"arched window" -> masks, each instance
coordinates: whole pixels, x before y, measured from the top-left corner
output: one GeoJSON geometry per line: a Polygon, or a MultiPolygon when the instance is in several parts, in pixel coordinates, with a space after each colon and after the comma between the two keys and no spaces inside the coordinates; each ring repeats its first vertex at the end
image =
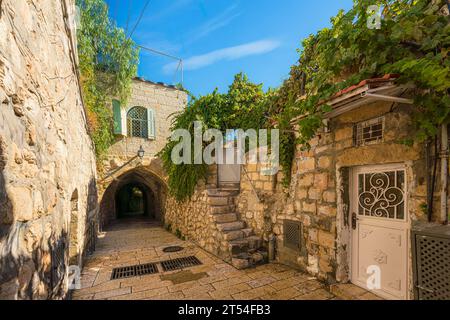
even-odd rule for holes
{"type": "Polygon", "coordinates": [[[148,113],[146,108],[137,106],[130,109],[127,114],[127,131],[129,137],[135,137],[148,138],[148,124],[149,126],[148,117],[148,113]]]}

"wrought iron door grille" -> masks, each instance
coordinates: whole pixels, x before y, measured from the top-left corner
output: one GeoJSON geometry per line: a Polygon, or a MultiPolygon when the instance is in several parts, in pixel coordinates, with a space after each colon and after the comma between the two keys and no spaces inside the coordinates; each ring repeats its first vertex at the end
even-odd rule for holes
{"type": "Polygon", "coordinates": [[[421,300],[450,300],[450,237],[441,237],[437,235],[429,234],[421,234],[418,232],[413,237],[413,242],[415,249],[414,255],[415,289],[416,299],[421,300]]]}
{"type": "Polygon", "coordinates": [[[295,250],[299,250],[301,247],[302,225],[300,222],[296,221],[284,220],[284,246],[291,249],[295,250]]]}
{"type": "Polygon", "coordinates": [[[155,274],[158,273],[158,269],[156,263],[152,263],[148,264],[145,264],[129,266],[116,268],[112,270],[111,280],[112,280],[135,277],[145,275],[155,274]]]}
{"type": "Polygon", "coordinates": [[[195,266],[202,265],[201,261],[194,256],[189,256],[191,257],[186,257],[169,260],[161,262],[161,265],[164,271],[172,271],[195,266]]]}

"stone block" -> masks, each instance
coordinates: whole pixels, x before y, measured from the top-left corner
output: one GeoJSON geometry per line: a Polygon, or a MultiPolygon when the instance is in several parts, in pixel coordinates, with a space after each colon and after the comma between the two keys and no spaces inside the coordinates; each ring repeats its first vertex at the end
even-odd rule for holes
{"type": "Polygon", "coordinates": [[[347,127],[345,128],[339,129],[335,131],[335,141],[340,141],[349,139],[352,140],[353,134],[353,127],[347,127]]]}
{"type": "Polygon", "coordinates": [[[324,230],[319,230],[318,237],[318,241],[320,245],[329,248],[334,248],[335,246],[335,235],[331,233],[323,231],[324,230]]]}
{"type": "Polygon", "coordinates": [[[330,156],[323,156],[319,158],[318,163],[318,167],[321,169],[331,169],[332,163],[332,157],[330,156]]]}
{"type": "Polygon", "coordinates": [[[335,203],[336,201],[336,192],[334,191],[327,191],[323,193],[323,200],[328,203],[335,203]]]}
{"type": "Polygon", "coordinates": [[[299,172],[309,172],[315,170],[315,159],[313,158],[303,158],[299,160],[298,164],[299,172]]]}

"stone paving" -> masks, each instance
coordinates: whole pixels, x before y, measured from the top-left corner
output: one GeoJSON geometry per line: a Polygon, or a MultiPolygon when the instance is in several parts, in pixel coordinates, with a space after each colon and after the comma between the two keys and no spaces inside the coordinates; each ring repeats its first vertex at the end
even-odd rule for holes
{"type": "Polygon", "coordinates": [[[334,295],[329,292],[326,286],[312,277],[285,266],[277,264],[267,264],[252,269],[238,270],[190,242],[180,240],[157,224],[144,220],[124,220],[109,227],[98,241],[97,251],[87,259],[81,277],[81,289],[73,291],[72,298],[76,300],[222,300],[320,300],[335,299],[334,295]],[[112,269],[117,267],[156,262],[194,255],[201,261],[202,265],[171,272],[163,272],[159,265],[160,273],[156,274],[124,279],[110,280],[112,269]],[[163,248],[173,245],[184,246],[184,250],[178,253],[164,253],[163,248]]]}

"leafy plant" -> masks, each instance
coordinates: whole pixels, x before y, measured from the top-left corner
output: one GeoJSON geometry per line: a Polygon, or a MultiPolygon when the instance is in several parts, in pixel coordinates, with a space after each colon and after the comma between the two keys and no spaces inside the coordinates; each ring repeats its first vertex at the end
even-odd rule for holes
{"type": "MultiPolygon", "coordinates": [[[[201,121],[203,124],[203,130],[212,129],[217,129],[225,133],[227,129],[247,129],[252,128],[258,130],[266,125],[266,119],[264,116],[267,106],[264,102],[268,96],[263,92],[262,85],[252,84],[245,75],[241,73],[235,76],[234,81],[226,94],[217,93],[217,90],[210,94],[196,98],[191,97],[188,107],[182,112],[175,115],[173,124],[170,130],[187,129],[194,136],[194,121],[201,121]]],[[[178,142],[168,141],[165,147],[159,154],[162,159],[164,167],[168,175],[168,185],[170,193],[179,201],[183,201],[188,199],[192,196],[199,181],[207,179],[208,173],[208,165],[204,164],[187,164],[175,165],[172,161],[171,155],[173,149],[178,142]]],[[[194,163],[194,154],[192,153],[192,159],[191,163],[194,163]]],[[[193,150],[194,139],[191,140],[193,150]]]]}
{"type": "Polygon", "coordinates": [[[77,0],[76,3],[81,12],[81,27],[77,32],[78,48],[80,67],[82,90],[87,109],[89,126],[96,149],[97,156],[102,156],[113,142],[112,125],[112,112],[108,106],[113,96],[125,102],[130,95],[131,81],[137,74],[138,56],[139,52],[133,41],[127,37],[123,29],[117,27],[115,23],[108,16],[108,8],[104,0],[77,0]]]}

